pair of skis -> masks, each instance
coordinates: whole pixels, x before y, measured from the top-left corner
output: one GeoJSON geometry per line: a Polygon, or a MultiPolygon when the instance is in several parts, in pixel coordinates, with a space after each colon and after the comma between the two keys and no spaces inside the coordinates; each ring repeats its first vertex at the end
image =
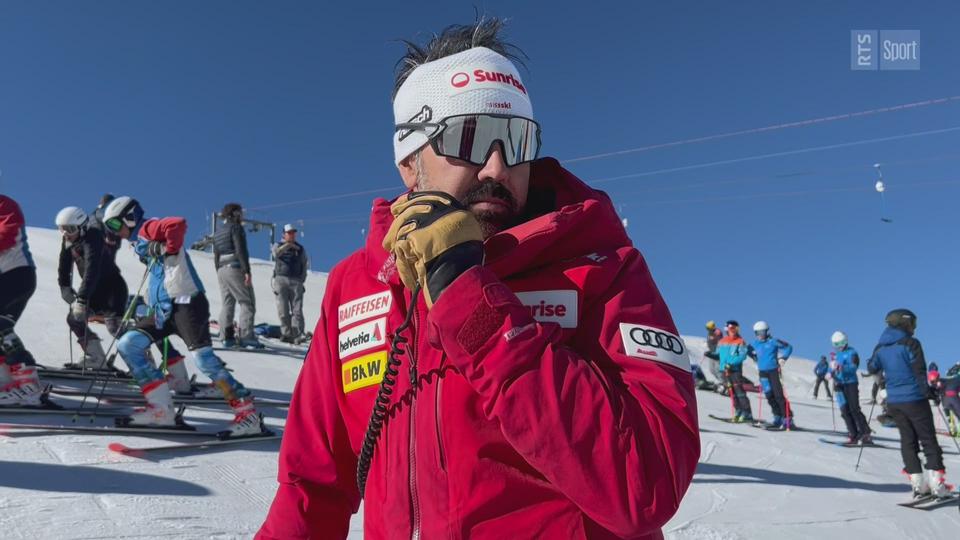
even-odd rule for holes
{"type": "Polygon", "coordinates": [[[803,431],[801,428],[794,426],[787,429],[780,426],[776,426],[762,421],[742,422],[735,421],[733,418],[716,416],[712,414],[707,414],[710,418],[727,423],[738,425],[747,425],[769,431],[803,431]]]}
{"type": "MultiPolygon", "coordinates": [[[[121,403],[141,404],[146,401],[142,394],[134,392],[112,391],[105,392],[91,395],[97,395],[106,401],[121,403]]],[[[222,396],[196,396],[189,394],[173,394],[173,400],[176,405],[216,404],[226,404],[222,396]]],[[[255,402],[259,405],[281,407],[289,406],[289,400],[281,400],[255,397],[255,402]]],[[[54,394],[64,396],[82,396],[85,392],[81,390],[71,388],[55,387],[50,391],[54,394]]]]}
{"type": "Polygon", "coordinates": [[[942,507],[957,504],[960,499],[960,493],[954,492],[944,497],[936,497],[931,494],[922,495],[911,500],[902,503],[898,503],[899,506],[909,508],[921,510],[931,510],[942,507]]]}
{"type": "Polygon", "coordinates": [[[851,442],[839,440],[835,440],[823,438],[819,438],[818,440],[823,443],[830,444],[847,448],[859,448],[861,445],[865,447],[871,448],[896,449],[889,446],[873,442],[866,443],[856,442],[851,442]]]}
{"type": "Polygon", "coordinates": [[[232,438],[227,430],[217,432],[197,430],[191,426],[184,424],[168,428],[129,426],[125,427],[113,426],[98,426],[71,424],[48,425],[44,424],[0,423],[0,432],[22,431],[33,432],[69,432],[114,435],[120,434],[127,435],[181,435],[205,439],[197,442],[175,443],[133,447],[117,442],[109,443],[108,450],[126,455],[138,456],[154,452],[252,443],[280,439],[282,435],[265,428],[261,419],[261,430],[259,434],[232,438]]]}

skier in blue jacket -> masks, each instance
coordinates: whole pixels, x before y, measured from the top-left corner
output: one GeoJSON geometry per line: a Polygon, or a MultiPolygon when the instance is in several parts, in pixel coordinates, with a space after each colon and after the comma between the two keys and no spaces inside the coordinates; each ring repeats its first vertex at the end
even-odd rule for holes
{"type": "Polygon", "coordinates": [[[905,472],[909,475],[915,498],[932,494],[938,497],[946,496],[953,487],[945,483],[945,470],[942,457],[942,451],[937,440],[932,412],[927,399],[937,399],[927,382],[926,364],[921,344],[914,336],[916,325],[916,315],[908,309],[896,309],[889,312],[885,319],[887,326],[867,364],[870,373],[882,372],[886,381],[888,411],[898,427],[901,439],[901,451],[905,472]],[[921,445],[925,456],[926,476],[922,472],[919,454],[921,445]]]}
{"type": "Polygon", "coordinates": [[[831,370],[835,385],[837,403],[848,431],[848,443],[862,442],[864,444],[872,443],[869,426],[859,404],[859,385],[858,372],[860,361],[857,351],[848,344],[848,339],[845,333],[841,331],[835,331],[830,339],[835,350],[832,354],[833,359],[831,370]]]}
{"type": "Polygon", "coordinates": [[[792,410],[784,392],[781,377],[780,368],[792,353],[792,347],[785,341],[773,338],[770,334],[769,325],[764,321],[758,321],[754,326],[754,331],[757,338],[748,346],[748,355],[756,362],[759,373],[761,386],[772,410],[773,420],[769,426],[788,430],[794,427],[792,410]]]}
{"type": "Polygon", "coordinates": [[[814,399],[818,399],[819,389],[822,383],[828,399],[833,399],[829,385],[826,381],[826,377],[830,370],[830,366],[825,355],[821,355],[821,356],[813,371],[817,378],[813,392],[814,399]]]}

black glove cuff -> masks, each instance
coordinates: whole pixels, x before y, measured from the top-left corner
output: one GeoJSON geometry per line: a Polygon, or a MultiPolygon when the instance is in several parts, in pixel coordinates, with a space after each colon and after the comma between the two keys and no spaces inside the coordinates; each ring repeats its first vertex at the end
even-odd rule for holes
{"type": "Polygon", "coordinates": [[[445,251],[438,257],[429,263],[426,268],[427,283],[426,288],[432,299],[436,301],[444,289],[463,273],[474,266],[482,264],[484,252],[483,243],[479,241],[473,241],[460,244],[445,251]]]}

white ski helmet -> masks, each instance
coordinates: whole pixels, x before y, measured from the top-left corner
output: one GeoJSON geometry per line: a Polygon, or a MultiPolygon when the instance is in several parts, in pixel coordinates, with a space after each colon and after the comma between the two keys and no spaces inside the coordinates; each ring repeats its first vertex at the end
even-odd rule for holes
{"type": "Polygon", "coordinates": [[[848,342],[848,338],[844,332],[838,330],[832,334],[831,339],[832,345],[837,349],[842,349],[847,346],[848,342]]]}
{"type": "Polygon", "coordinates": [[[55,219],[55,223],[60,231],[74,234],[78,231],[86,226],[88,222],[88,216],[81,208],[74,206],[68,206],[59,211],[55,219]]]}
{"type": "Polygon", "coordinates": [[[763,334],[765,337],[769,332],[769,326],[767,322],[761,320],[756,322],[753,327],[755,334],[763,334]]]}
{"type": "Polygon", "coordinates": [[[106,228],[114,232],[118,232],[124,224],[131,229],[133,229],[140,225],[143,220],[144,212],[138,201],[128,196],[122,196],[114,199],[108,204],[104,211],[103,222],[106,228]]]}

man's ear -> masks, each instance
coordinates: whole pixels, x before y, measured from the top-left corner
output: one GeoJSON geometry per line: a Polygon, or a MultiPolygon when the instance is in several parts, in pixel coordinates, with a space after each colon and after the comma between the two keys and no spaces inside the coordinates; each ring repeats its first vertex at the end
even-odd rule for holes
{"type": "Polygon", "coordinates": [[[420,149],[404,158],[397,166],[404,184],[409,189],[415,189],[417,182],[419,160],[417,159],[420,149]]]}

